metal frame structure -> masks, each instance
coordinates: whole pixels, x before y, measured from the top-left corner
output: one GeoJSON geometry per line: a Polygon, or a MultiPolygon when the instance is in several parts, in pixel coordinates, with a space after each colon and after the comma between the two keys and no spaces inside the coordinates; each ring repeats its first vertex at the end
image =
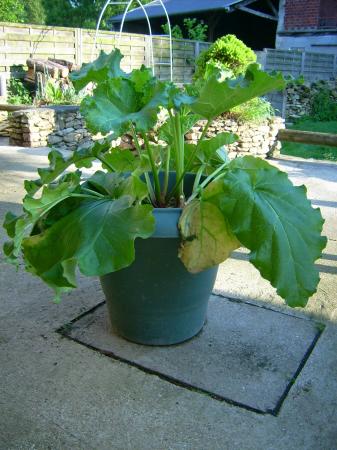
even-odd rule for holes
{"type": "MultiPolygon", "coordinates": [[[[163,8],[166,18],[168,26],[169,32],[170,63],[161,62],[157,63],[154,62],[153,41],[153,35],[150,20],[148,16],[147,12],[141,0],[135,0],[144,13],[148,25],[150,40],[150,58],[153,76],[155,73],[155,65],[170,65],[170,78],[173,82],[173,56],[172,37],[171,26],[168,13],[165,6],[161,0],[156,0],[150,3],[152,5],[157,3],[163,8]]],[[[121,1],[107,0],[102,9],[97,22],[95,35],[91,57],[91,60],[93,60],[95,50],[97,47],[97,39],[102,19],[106,10],[109,5],[127,5],[123,14],[119,32],[118,42],[117,46],[119,47],[122,36],[123,29],[126,17],[133,2],[133,0],[125,1],[121,1]]]]}

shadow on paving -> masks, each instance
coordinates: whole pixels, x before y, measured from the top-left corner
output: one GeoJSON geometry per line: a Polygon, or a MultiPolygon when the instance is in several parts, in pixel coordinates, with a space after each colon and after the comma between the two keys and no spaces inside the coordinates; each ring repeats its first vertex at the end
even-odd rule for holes
{"type": "MultiPolygon", "coordinates": [[[[315,266],[320,273],[322,273],[337,274],[337,266],[335,265],[325,265],[316,263],[315,266]]],[[[231,253],[231,258],[234,259],[244,261],[249,261],[249,254],[235,251],[231,253]]],[[[325,254],[323,253],[321,258],[320,259],[332,261],[337,261],[337,255],[329,254],[325,254]]]]}

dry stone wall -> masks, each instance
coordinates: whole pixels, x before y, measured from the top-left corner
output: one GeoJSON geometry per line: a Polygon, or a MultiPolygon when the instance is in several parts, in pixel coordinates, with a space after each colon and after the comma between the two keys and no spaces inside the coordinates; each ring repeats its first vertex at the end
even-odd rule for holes
{"type": "Polygon", "coordinates": [[[16,145],[30,147],[39,147],[47,145],[47,136],[52,132],[55,122],[53,110],[43,110],[27,109],[29,110],[16,111],[10,114],[10,127],[9,136],[11,145],[16,145]]]}
{"type": "MultiPolygon", "coordinates": [[[[10,144],[28,147],[50,146],[64,150],[75,150],[78,146],[91,142],[93,138],[85,127],[84,120],[76,107],[57,107],[53,108],[40,108],[18,111],[11,114],[10,123],[10,144]]],[[[228,146],[230,159],[249,154],[256,155],[263,158],[276,153],[280,148],[280,144],[277,140],[277,134],[280,128],[284,128],[284,120],[279,117],[274,117],[259,124],[240,122],[224,117],[218,117],[210,126],[207,133],[207,137],[213,137],[218,133],[226,131],[237,134],[240,138],[237,142],[228,146]]],[[[185,137],[188,143],[196,143],[201,134],[205,121],[199,121],[185,137]]],[[[133,148],[132,139],[128,134],[114,141],[114,146],[119,146],[123,148],[133,148]]]]}
{"type": "Polygon", "coordinates": [[[6,120],[7,120],[8,114],[6,111],[0,111],[0,123],[1,123],[6,120]]]}
{"type": "Polygon", "coordinates": [[[316,94],[323,90],[329,91],[331,100],[337,102],[337,78],[333,81],[316,81],[310,84],[289,84],[286,90],[286,119],[292,121],[298,119],[303,116],[310,115],[312,100],[316,94]]]}
{"type": "MultiPolygon", "coordinates": [[[[228,146],[229,158],[232,159],[249,154],[255,155],[263,158],[277,154],[281,148],[281,144],[277,139],[277,134],[280,128],[285,128],[284,120],[280,117],[273,117],[263,122],[258,124],[243,122],[239,122],[235,120],[224,117],[220,117],[211,123],[206,136],[210,138],[221,132],[229,132],[237,134],[240,137],[238,141],[228,146]]],[[[202,129],[207,121],[199,121],[186,136],[187,142],[195,144],[202,133],[202,129]]]]}
{"type": "Polygon", "coordinates": [[[85,127],[84,120],[80,113],[78,112],[60,112],[56,113],[55,128],[53,131],[48,137],[48,145],[66,150],[73,150],[78,147],[78,146],[91,141],[91,135],[85,127]]]}
{"type": "Polygon", "coordinates": [[[0,111],[0,137],[8,137],[9,135],[8,126],[9,128],[8,119],[8,113],[5,111],[0,111]]]}
{"type": "Polygon", "coordinates": [[[54,108],[34,108],[26,110],[16,111],[10,115],[9,136],[11,145],[16,145],[28,147],[38,147],[50,145],[62,149],[72,150],[80,144],[91,141],[91,137],[84,125],[84,121],[77,109],[71,106],[70,110],[66,107],[56,107],[54,108]]]}

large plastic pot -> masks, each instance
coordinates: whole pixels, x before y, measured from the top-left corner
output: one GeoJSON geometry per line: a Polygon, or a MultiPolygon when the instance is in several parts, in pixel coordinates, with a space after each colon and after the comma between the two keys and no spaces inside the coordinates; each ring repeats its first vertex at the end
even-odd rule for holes
{"type": "MultiPolygon", "coordinates": [[[[148,239],[136,239],[135,244],[136,259],[132,265],[119,271],[101,277],[101,283],[105,296],[111,324],[114,331],[123,337],[134,342],[149,345],[169,345],[182,342],[196,335],[202,328],[205,322],[208,302],[215,280],[217,272],[217,266],[197,274],[192,274],[187,271],[178,257],[178,251],[180,240],[177,225],[181,212],[180,208],[154,209],[154,214],[156,221],[156,227],[154,235],[148,239]]],[[[194,178],[188,180],[190,185],[194,178]]]]}

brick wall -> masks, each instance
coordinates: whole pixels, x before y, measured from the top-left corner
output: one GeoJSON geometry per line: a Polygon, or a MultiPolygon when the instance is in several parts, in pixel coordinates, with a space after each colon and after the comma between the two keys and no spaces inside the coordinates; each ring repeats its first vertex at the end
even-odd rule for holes
{"type": "Polygon", "coordinates": [[[286,0],[285,9],[285,30],[312,28],[316,28],[319,26],[320,8],[320,0],[286,0]]]}

